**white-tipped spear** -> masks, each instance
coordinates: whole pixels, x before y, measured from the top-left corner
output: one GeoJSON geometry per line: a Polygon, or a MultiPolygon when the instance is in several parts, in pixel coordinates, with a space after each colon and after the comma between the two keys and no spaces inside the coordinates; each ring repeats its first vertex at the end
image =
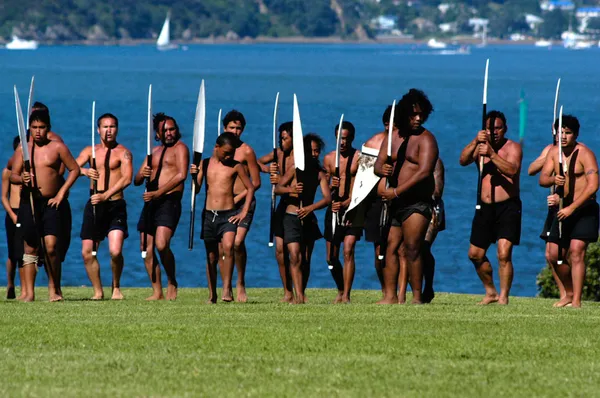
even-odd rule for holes
{"type": "Polygon", "coordinates": [[[559,78],[557,82],[556,90],[555,95],[553,119],[552,124],[553,138],[553,142],[556,142],[556,136],[557,132],[554,126],[557,116],[559,97],[560,91],[560,87],[561,79],[559,78]]]}
{"type": "MultiPolygon", "coordinates": [[[[206,109],[205,90],[204,79],[201,82],[195,114],[193,133],[193,163],[199,168],[202,156],[204,146],[205,134],[206,109]]],[[[197,187],[197,174],[192,174],[191,176],[193,181],[192,186],[191,206],[190,215],[190,225],[188,247],[189,251],[193,249],[193,241],[195,218],[195,203],[197,187]]]]}
{"type": "MultiPolygon", "coordinates": [[[[558,125],[557,138],[559,169],[559,175],[564,177],[563,160],[562,138],[563,134],[562,129],[563,109],[563,106],[560,106],[558,125]]],[[[563,264],[562,248],[561,244],[562,238],[562,222],[563,221],[559,220],[558,225],[559,232],[558,247],[558,253],[557,264],[563,264]]],[[[563,189],[559,190],[559,211],[563,210],[564,185],[563,189]]]]}
{"type": "Polygon", "coordinates": [[[222,114],[222,109],[219,109],[218,118],[218,135],[222,134],[221,133],[221,124],[222,124],[221,120],[222,114]]]}
{"type": "MultiPolygon", "coordinates": [[[[272,132],[273,136],[273,162],[278,165],[277,152],[277,120],[278,108],[279,92],[277,92],[275,100],[274,110],[273,115],[273,128],[272,132]]],[[[269,247],[273,247],[274,235],[274,224],[276,207],[275,188],[275,184],[272,184],[271,197],[271,216],[270,223],[269,244],[268,242],[269,247]]],[[[286,171],[282,171],[283,174],[286,171]]]]}
{"type": "MultiPolygon", "coordinates": [[[[152,168],[152,156],[151,139],[151,135],[153,127],[152,112],[152,85],[150,83],[148,93],[147,123],[147,166],[152,168]]],[[[147,233],[144,231],[142,238],[143,247],[142,249],[141,256],[144,260],[147,255],[146,245],[147,247],[147,233]]],[[[147,228],[149,213],[149,204],[146,204],[144,212],[144,230],[148,229],[147,228]]],[[[150,176],[146,182],[146,192],[150,181],[150,176]]]]}
{"type": "MultiPolygon", "coordinates": [[[[392,156],[392,152],[393,130],[394,126],[395,112],[396,100],[394,100],[392,105],[388,127],[387,144],[387,154],[386,163],[391,165],[392,156]]],[[[383,236],[385,230],[388,222],[389,203],[387,201],[383,203],[382,211],[380,217],[380,235],[383,236]]],[[[383,260],[385,256],[386,247],[387,243],[387,237],[383,241],[382,247],[380,249],[380,253],[378,257],[379,260],[383,260]]],[[[389,176],[386,180],[386,189],[390,188],[389,187],[389,176]]]]}
{"type": "Polygon", "coordinates": [[[29,128],[29,121],[32,110],[33,101],[34,89],[34,82],[35,76],[32,76],[30,86],[28,101],[27,115],[26,128],[29,128]]]}
{"type": "MultiPolygon", "coordinates": [[[[339,178],[340,146],[341,143],[342,129],[344,114],[342,114],[339,121],[336,139],[335,162],[334,167],[335,165],[334,177],[339,178]]],[[[337,214],[332,215],[332,238],[335,234],[336,228],[339,223],[339,213],[335,213],[337,214]]],[[[339,186],[333,189],[332,195],[333,201],[339,201],[339,186]]],[[[330,265],[331,269],[334,267],[330,265]]],[[[346,178],[350,178],[347,175],[346,178]]]]}
{"type": "MultiPolygon", "coordinates": [[[[487,103],[488,80],[489,64],[489,59],[486,59],[486,65],[484,79],[483,97],[482,112],[482,130],[486,130],[487,103]]],[[[476,210],[481,210],[481,196],[482,182],[484,161],[483,156],[480,156],[479,161],[479,174],[477,192],[476,210]]],[[[490,126],[490,129],[494,130],[494,126],[490,126]]]]}
{"type": "MultiPolygon", "coordinates": [[[[96,103],[97,102],[93,101],[92,106],[91,131],[91,140],[92,144],[91,148],[92,154],[91,163],[91,167],[96,171],[96,162],[95,139],[95,117],[96,103]]],[[[93,236],[92,238],[93,240],[92,252],[92,256],[96,257],[97,253],[97,243],[93,236]]],[[[97,180],[92,180],[92,195],[95,195],[97,192],[97,180]]],[[[94,224],[94,232],[96,228],[96,206],[92,205],[93,216],[94,224]]],[[[106,186],[105,189],[109,189],[106,186]]]]}

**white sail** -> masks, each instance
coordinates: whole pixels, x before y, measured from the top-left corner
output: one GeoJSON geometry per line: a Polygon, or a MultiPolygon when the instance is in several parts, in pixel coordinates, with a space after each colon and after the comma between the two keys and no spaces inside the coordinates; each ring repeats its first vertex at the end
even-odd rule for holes
{"type": "Polygon", "coordinates": [[[177,45],[170,43],[170,12],[168,12],[160,33],[156,43],[158,50],[168,50],[177,48],[177,45]]]}

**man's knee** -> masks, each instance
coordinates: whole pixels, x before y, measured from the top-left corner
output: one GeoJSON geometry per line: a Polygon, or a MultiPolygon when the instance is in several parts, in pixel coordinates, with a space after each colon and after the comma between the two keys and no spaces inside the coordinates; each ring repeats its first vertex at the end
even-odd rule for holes
{"type": "Polygon", "coordinates": [[[120,247],[109,247],[109,253],[112,260],[117,260],[122,258],[122,251],[120,247]]]}
{"type": "Polygon", "coordinates": [[[422,244],[419,242],[407,242],[405,241],[403,245],[402,255],[409,261],[414,261],[418,259],[421,253],[422,244]]]}
{"type": "Polygon", "coordinates": [[[93,261],[93,258],[92,251],[91,247],[85,247],[84,245],[81,252],[84,263],[87,263],[93,261]]]}
{"type": "Polygon", "coordinates": [[[244,253],[246,250],[245,241],[236,237],[236,239],[234,243],[233,249],[235,252],[236,253],[244,253]]]}
{"type": "Polygon", "coordinates": [[[468,255],[469,258],[472,263],[476,265],[479,265],[483,263],[485,258],[485,250],[478,248],[472,246],[469,250],[468,255]]]}

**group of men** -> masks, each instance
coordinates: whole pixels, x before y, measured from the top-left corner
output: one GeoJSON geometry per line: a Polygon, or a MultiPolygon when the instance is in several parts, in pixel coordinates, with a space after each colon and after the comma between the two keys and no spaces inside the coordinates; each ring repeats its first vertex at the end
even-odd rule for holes
{"type": "MultiPolygon", "coordinates": [[[[365,142],[362,153],[353,146],[355,127],[347,120],[333,130],[340,147],[319,160],[325,142],[313,132],[303,137],[305,166],[302,171],[295,168],[292,121],[279,125],[279,149],[257,159],[252,147],[240,139],[247,123],[242,114],[234,109],[223,118],[224,131],[218,138],[210,156],[191,166],[188,147],[183,143],[176,119],[161,113],[153,116],[156,145],[134,176],[131,152],[117,141],[119,119],[110,113],[100,116],[96,122],[101,143],[83,149],[76,160],[51,126],[48,108],[36,102],[30,115],[28,143],[31,170],[26,169],[18,139],[14,143],[15,151],[3,172],[2,198],[5,209],[9,256],[7,263],[9,298],[15,298],[14,275],[18,267],[22,286],[20,300],[32,302],[38,265],[43,264],[49,278],[49,300],[62,301],[61,266],[70,242],[71,216],[67,193],[80,175],[90,180],[90,198],[84,210],[81,232],[83,261],[94,290],[93,299],[104,299],[96,251],[101,241],[108,240],[112,272],[112,299],[123,299],[119,283],[123,269],[123,241],[128,237],[127,210],[123,192],[133,181],[136,186],[146,183],[143,208],[137,226],[144,263],[154,290],[148,300],[177,299],[176,258],[169,245],[180,220],[182,196],[189,169],[196,193],[205,186],[201,236],[205,244],[209,302],[217,303],[217,267],[223,282],[222,301],[233,301],[233,270],[237,268],[237,301],[246,302],[245,274],[248,257],[245,243],[256,209],[255,191],[261,187],[260,172],[269,173],[274,195],[281,197],[271,220],[275,244],[275,254],[284,290],[283,302],[305,303],[314,243],[324,236],[327,250],[326,259],[338,291],[334,303],[350,303],[355,270],[355,248],[364,231],[366,240],[373,243],[375,267],[383,294],[380,304],[404,303],[409,281],[415,304],[431,302],[434,297],[433,282],[435,260],[430,250],[437,233],[445,228],[443,196],[444,170],[435,136],[423,126],[434,109],[424,92],[411,88],[393,109],[389,105],[382,116],[383,130],[365,142]],[[351,207],[353,188],[359,168],[368,162],[366,151],[371,151],[373,172],[380,178],[361,205],[351,207]],[[314,211],[326,208],[323,235],[314,211]],[[164,296],[159,261],[169,282],[164,296]],[[387,153],[391,133],[391,156],[387,153]],[[322,193],[316,202],[318,188],[322,193]]],[[[506,138],[507,124],[503,113],[494,110],[486,116],[486,125],[461,152],[460,165],[480,164],[481,193],[473,221],[469,254],[487,293],[481,303],[508,304],[513,275],[512,247],[519,244],[521,221],[519,189],[522,150],[519,144],[506,138]],[[494,286],[487,249],[497,241],[501,293],[494,286]]],[[[546,255],[562,295],[556,306],[580,306],[585,267],[583,261],[586,245],[598,238],[598,206],[594,200],[598,185],[598,168],[594,154],[577,140],[580,125],[573,116],[563,116],[563,141],[547,147],[529,169],[531,175],[541,171],[540,185],[560,188],[547,199],[549,210],[542,238],[547,241],[546,255]],[[564,174],[559,169],[558,145],[562,145],[564,174]],[[565,207],[555,211],[560,200],[565,207]]]]}

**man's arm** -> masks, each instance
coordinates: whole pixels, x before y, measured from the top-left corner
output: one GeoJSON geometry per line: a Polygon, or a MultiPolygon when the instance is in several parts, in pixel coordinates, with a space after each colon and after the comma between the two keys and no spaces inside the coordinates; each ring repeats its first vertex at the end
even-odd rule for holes
{"type": "MultiPolygon", "coordinates": [[[[246,153],[246,163],[248,167],[248,171],[253,187],[256,192],[261,186],[260,169],[256,157],[254,150],[248,146],[246,153]]],[[[234,202],[237,203],[245,197],[248,191],[244,190],[234,197],[234,202]]]]}
{"type": "Polygon", "coordinates": [[[135,176],[134,180],[134,184],[135,186],[139,186],[143,184],[146,178],[144,174],[144,171],[148,165],[147,163],[148,157],[144,155],[144,159],[143,162],[135,176]]]}
{"type": "Polygon", "coordinates": [[[388,133],[386,133],[382,142],[380,146],[379,152],[374,167],[374,172],[377,176],[384,177],[391,175],[391,172],[387,173],[384,169],[384,165],[386,165],[387,159],[388,133]]]}
{"type": "Polygon", "coordinates": [[[261,157],[257,160],[257,164],[260,169],[261,172],[266,173],[270,173],[270,167],[269,163],[273,162],[274,160],[273,152],[271,150],[269,153],[261,157]]]}
{"type": "Polygon", "coordinates": [[[12,209],[9,198],[10,182],[11,171],[6,168],[4,168],[2,172],[2,185],[1,190],[2,200],[2,204],[5,210],[13,222],[16,223],[17,216],[12,209]]]}
{"type": "Polygon", "coordinates": [[[478,144],[477,137],[471,141],[462,151],[460,157],[459,162],[461,166],[467,166],[474,162],[476,158],[475,150],[476,150],[478,144]]]}
{"type": "Polygon", "coordinates": [[[88,146],[83,149],[78,156],[76,160],[77,163],[80,168],[80,175],[84,176],[89,177],[88,174],[89,168],[83,168],[83,166],[90,163],[91,155],[91,146],[88,146]]]}
{"type": "Polygon", "coordinates": [[[522,149],[520,145],[516,143],[512,142],[510,148],[507,152],[506,159],[503,158],[489,146],[491,152],[489,156],[491,160],[500,172],[504,175],[510,178],[514,178],[519,174],[522,160],[522,149]]]}
{"type": "Polygon", "coordinates": [[[536,159],[529,165],[528,170],[528,174],[529,176],[533,176],[540,172],[542,169],[546,159],[548,152],[553,145],[550,144],[545,148],[543,150],[537,159],[536,159]]]}
{"type": "Polygon", "coordinates": [[[48,203],[52,205],[56,204],[57,207],[80,175],[80,168],[75,159],[65,144],[57,142],[57,148],[59,155],[60,159],[66,168],[69,172],[68,176],[65,182],[54,197],[48,203]]]}
{"type": "Polygon", "coordinates": [[[417,171],[411,175],[409,179],[395,188],[390,188],[394,193],[395,196],[399,196],[420,182],[432,175],[438,156],[438,148],[435,139],[432,135],[427,135],[421,142],[419,146],[419,162],[417,171]]]}
{"type": "Polygon", "coordinates": [[[23,185],[23,179],[22,175],[23,169],[23,152],[18,147],[13,156],[12,172],[10,176],[10,183],[17,185],[23,185]]]}
{"type": "Polygon", "coordinates": [[[322,194],[322,198],[317,202],[298,209],[297,212],[299,218],[303,219],[311,213],[317,210],[322,209],[326,207],[330,204],[332,200],[331,193],[325,172],[320,171],[318,175],[319,184],[321,189],[322,194]]]}
{"type": "Polygon", "coordinates": [[[254,194],[254,186],[248,175],[245,170],[244,166],[242,164],[238,164],[234,167],[239,177],[246,189],[247,194],[246,195],[244,204],[240,212],[236,215],[230,218],[230,222],[237,224],[246,216],[249,210],[254,194]]]}
{"type": "Polygon", "coordinates": [[[441,199],[442,197],[445,185],[445,169],[441,158],[438,158],[434,170],[434,185],[435,183],[433,197],[437,200],[441,199]]]}
{"type": "Polygon", "coordinates": [[[121,177],[111,188],[106,190],[102,195],[104,196],[104,200],[107,200],[117,193],[124,190],[126,188],[132,183],[133,176],[132,153],[127,149],[123,149],[120,159],[121,161],[121,177]]]}
{"type": "Polygon", "coordinates": [[[281,195],[293,193],[296,193],[295,186],[290,185],[290,184],[294,178],[295,174],[295,168],[289,168],[285,173],[283,177],[280,178],[278,184],[276,185],[274,190],[276,195],[281,195]]]}
{"type": "Polygon", "coordinates": [[[176,155],[175,157],[177,161],[176,168],[177,166],[177,173],[168,181],[161,187],[158,188],[155,192],[155,198],[161,197],[185,181],[187,177],[189,160],[189,151],[186,145],[181,144],[176,147],[176,155]]]}
{"type": "Polygon", "coordinates": [[[545,187],[550,187],[555,185],[555,175],[554,154],[555,150],[549,150],[544,163],[544,164],[540,173],[539,182],[540,186],[545,187]]]}

